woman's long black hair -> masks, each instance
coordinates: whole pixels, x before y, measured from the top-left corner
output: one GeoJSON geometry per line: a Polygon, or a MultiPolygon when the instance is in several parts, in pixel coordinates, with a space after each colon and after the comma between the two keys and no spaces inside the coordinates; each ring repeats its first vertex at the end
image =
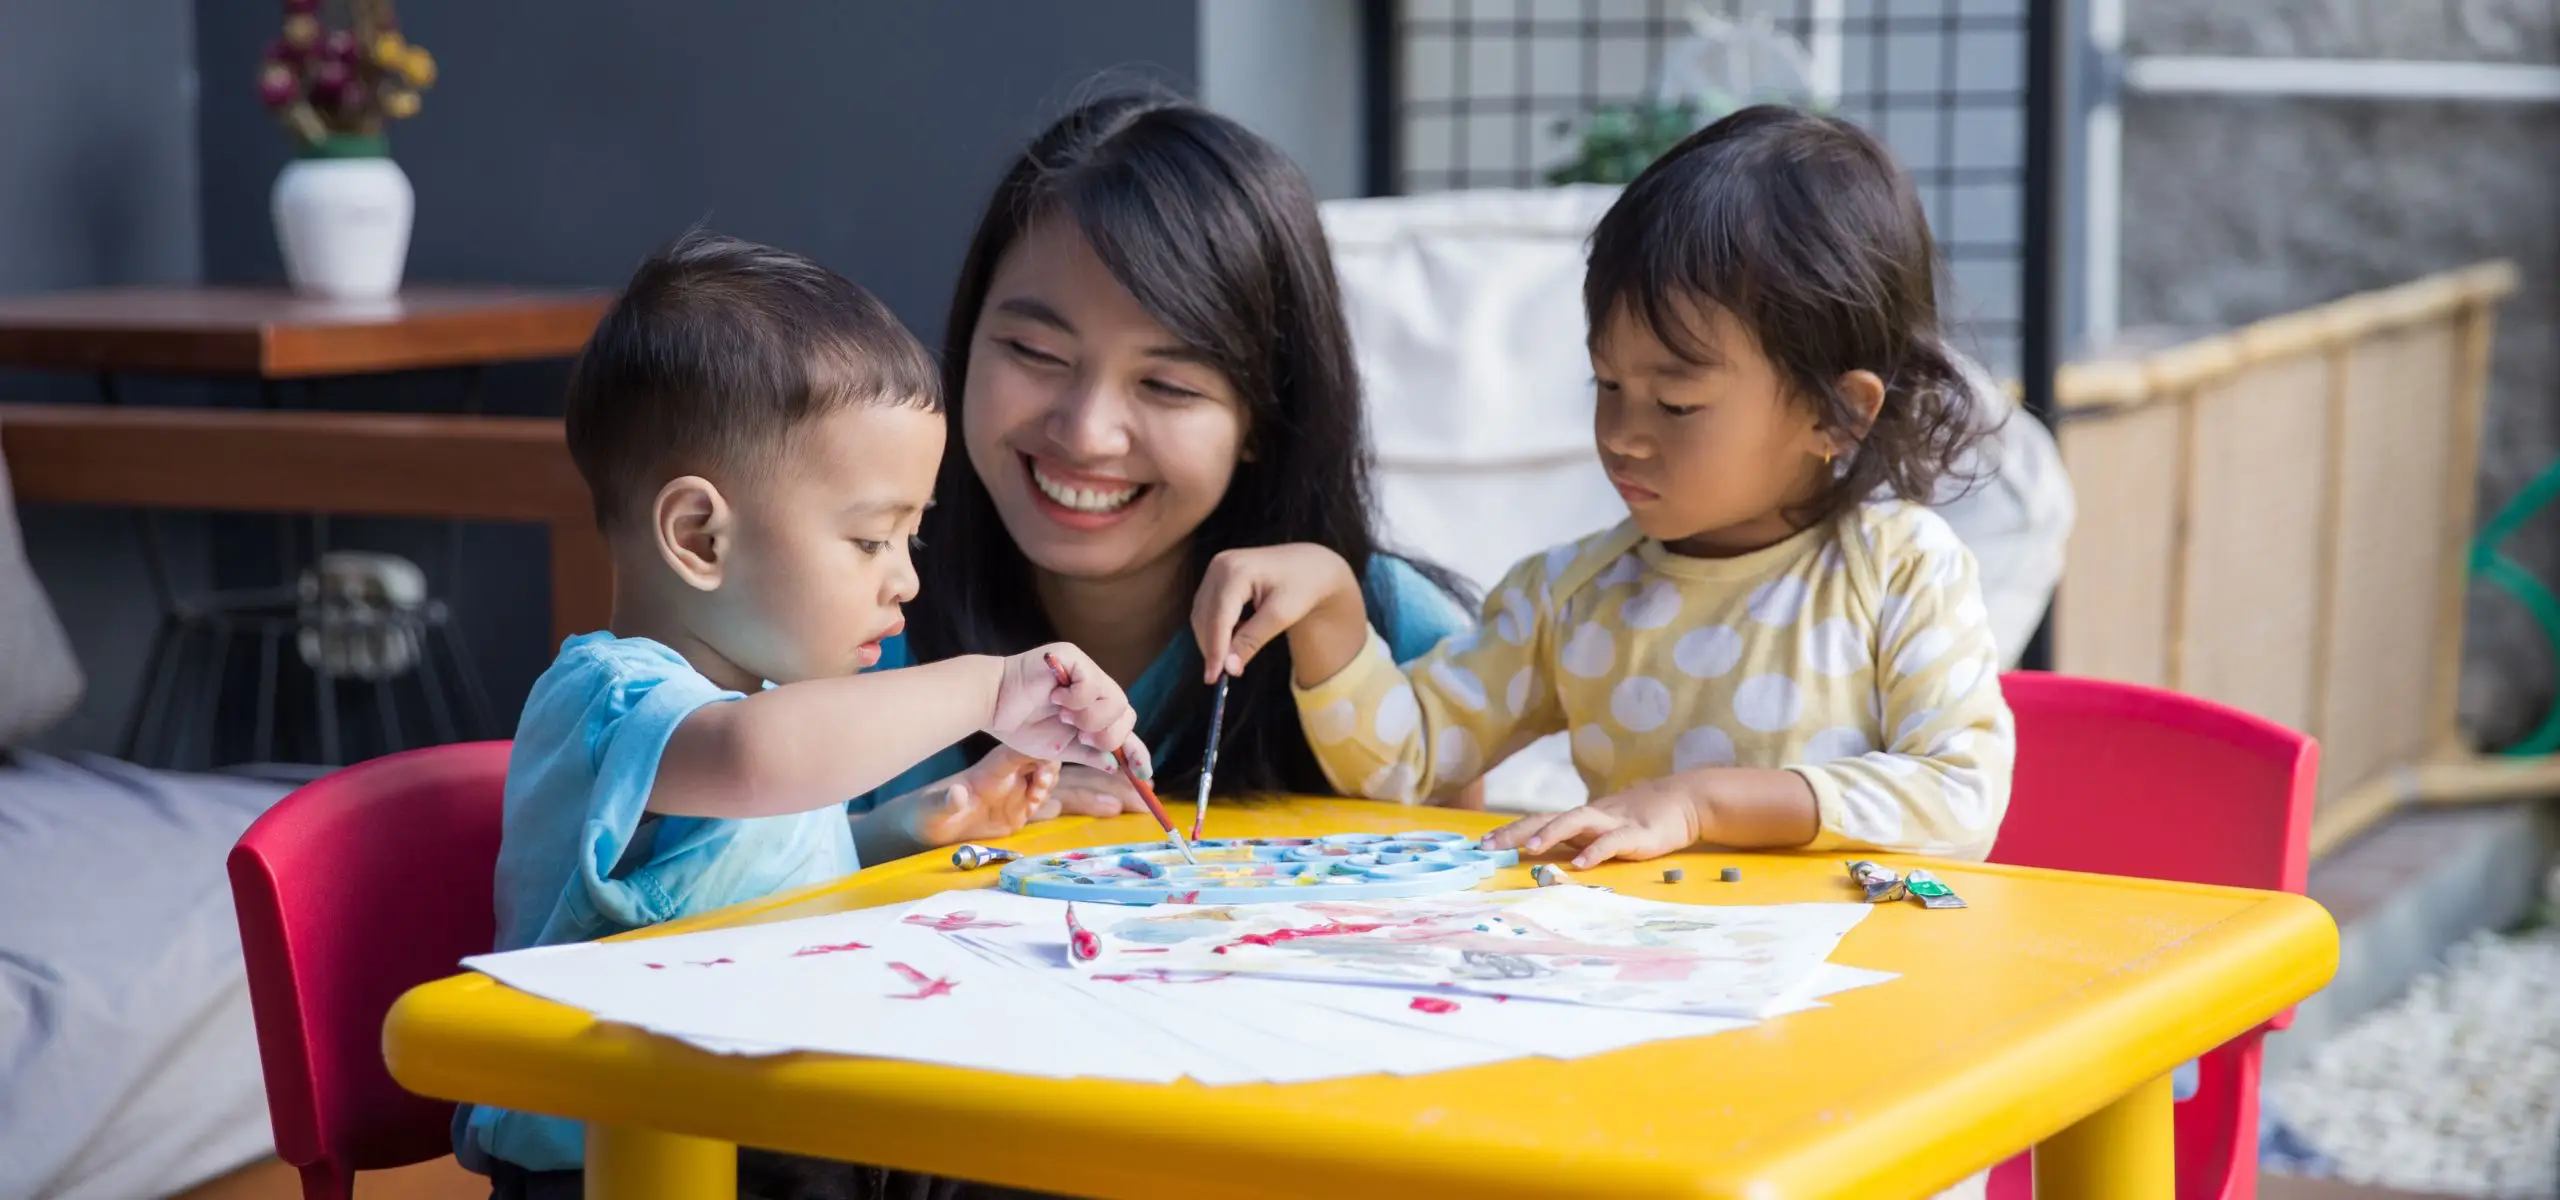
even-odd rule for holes
{"type": "MultiPolygon", "coordinates": [[[[1099,98],[1072,111],[1031,142],[999,183],[966,254],[946,328],[942,370],[951,425],[933,509],[924,518],[920,595],[907,636],[917,662],[970,653],[1018,653],[1056,637],[1034,588],[1031,565],[1008,534],[960,436],[971,343],[995,270],[1026,229],[1050,217],[1073,222],[1120,285],[1179,342],[1204,352],[1234,386],[1247,410],[1249,455],[1189,543],[1185,590],[1196,589],[1211,557],[1225,549],[1310,541],[1338,552],[1362,580],[1377,553],[1359,379],[1317,205],[1302,172],[1279,150],[1233,121],[1166,93],[1138,92],[1099,98]]],[[[1329,791],[1295,714],[1285,639],[1263,652],[1232,686],[1216,779],[1245,792],[1329,791]]],[[[1194,734],[1158,772],[1167,782],[1198,772],[1201,734],[1194,734]]],[[[1171,711],[1205,715],[1207,688],[1187,679],[1171,711]]],[[[1415,564],[1454,597],[1460,589],[1445,572],[1415,564]]],[[[988,746],[982,737],[969,744],[973,758],[988,746]]]]}

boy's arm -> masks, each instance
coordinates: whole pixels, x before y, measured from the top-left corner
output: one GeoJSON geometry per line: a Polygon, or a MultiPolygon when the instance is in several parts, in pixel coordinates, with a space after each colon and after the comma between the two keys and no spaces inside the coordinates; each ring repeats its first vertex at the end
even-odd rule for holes
{"type": "Polygon", "coordinates": [[[890,672],[804,681],[776,687],[739,700],[705,705],[681,721],[667,744],[648,798],[648,811],[665,815],[719,818],[752,818],[806,811],[873,789],[935,751],[991,724],[1006,662],[993,656],[966,656],[890,672]]]}
{"type": "Polygon", "coordinates": [[[1050,799],[1062,766],[999,744],[969,768],[850,816],[851,830],[860,862],[871,865],[961,842],[1007,837],[1019,832],[1050,799]]]}
{"type": "Polygon", "coordinates": [[[866,867],[934,849],[937,844],[918,833],[915,826],[918,817],[924,809],[948,791],[954,784],[947,781],[925,788],[917,789],[850,818],[852,836],[858,861],[866,867]]]}

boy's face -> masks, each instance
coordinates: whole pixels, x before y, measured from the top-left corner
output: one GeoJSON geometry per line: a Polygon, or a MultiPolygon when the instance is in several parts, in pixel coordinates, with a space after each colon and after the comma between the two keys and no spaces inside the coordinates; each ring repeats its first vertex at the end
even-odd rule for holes
{"type": "Polygon", "coordinates": [[[1717,305],[1683,305],[1681,313],[1717,360],[1704,366],[1680,358],[1638,319],[1622,311],[1613,315],[1590,345],[1597,388],[1594,434],[1604,467],[1641,530],[1676,552],[1704,557],[1727,557],[1771,545],[1795,532],[1784,511],[1817,499],[1827,468],[1822,455],[1835,449],[1807,406],[1790,399],[1771,363],[1739,321],[1717,305]]]}
{"type": "Polygon", "coordinates": [[[724,492],[732,513],[718,584],[705,595],[699,633],[744,672],[778,684],[854,673],[877,662],[882,640],[903,630],[901,607],[918,593],[911,548],[923,510],[930,503],[945,436],[943,415],[915,408],[854,405],[812,421],[784,442],[769,470],[724,492]]]}

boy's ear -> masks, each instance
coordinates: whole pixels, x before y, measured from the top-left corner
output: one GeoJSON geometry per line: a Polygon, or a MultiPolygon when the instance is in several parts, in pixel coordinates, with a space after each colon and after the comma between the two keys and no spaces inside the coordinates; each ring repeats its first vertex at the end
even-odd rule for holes
{"type": "Polygon", "coordinates": [[[683,476],[667,482],[654,497],[650,513],[652,531],[661,557],[682,582],[700,591],[712,591],[721,585],[725,569],[725,552],[730,548],[734,525],[734,512],[716,486],[700,476],[683,476]]]}
{"type": "Polygon", "coordinates": [[[1885,397],[1885,386],[1882,378],[1872,371],[1861,369],[1843,373],[1836,382],[1840,396],[1858,416],[1855,430],[1825,429],[1821,434],[1829,440],[1829,452],[1835,455],[1844,455],[1853,451],[1876,420],[1885,397]]]}

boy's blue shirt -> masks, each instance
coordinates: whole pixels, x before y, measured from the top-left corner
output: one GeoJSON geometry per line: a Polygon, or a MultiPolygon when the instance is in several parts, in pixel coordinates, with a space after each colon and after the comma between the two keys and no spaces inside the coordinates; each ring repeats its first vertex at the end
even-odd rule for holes
{"type": "MultiPolygon", "coordinates": [[[[650,815],[645,810],[666,745],[681,721],[704,705],[745,698],[710,681],[666,646],[651,640],[592,633],[570,638],[530,692],[516,733],[505,790],[503,835],[495,879],[496,950],[586,941],[842,876],[859,868],[845,809],[831,805],[800,814],[738,820],[650,815]]],[[[577,1168],[583,1161],[582,1128],[572,1120],[465,1105],[456,1116],[456,1151],[466,1165],[485,1168],[484,1153],[533,1170],[577,1168]]]]}

